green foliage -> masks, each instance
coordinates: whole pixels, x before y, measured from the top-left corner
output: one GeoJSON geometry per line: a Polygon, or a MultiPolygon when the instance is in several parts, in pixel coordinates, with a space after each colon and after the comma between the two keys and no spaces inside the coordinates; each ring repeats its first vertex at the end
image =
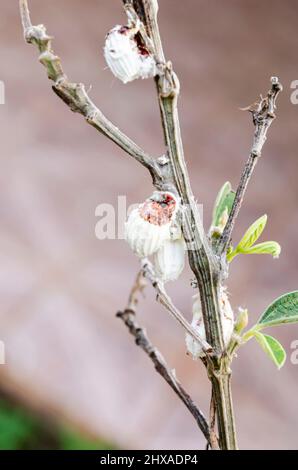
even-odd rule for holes
{"type": "Polygon", "coordinates": [[[283,295],[274,301],[264,312],[259,319],[256,325],[255,325],[242,336],[242,344],[246,343],[249,340],[254,337],[259,343],[267,354],[273,361],[279,369],[284,365],[286,358],[286,352],[280,343],[274,338],[268,335],[265,335],[259,331],[265,328],[285,324],[298,323],[298,291],[294,291],[283,295]]]}
{"type": "Polygon", "coordinates": [[[266,225],[267,221],[267,215],[265,214],[254,222],[248,229],[240,241],[237,248],[240,252],[244,252],[252,246],[258,239],[262,233],[266,225]]]}
{"type": "Polygon", "coordinates": [[[39,450],[48,449],[52,450],[56,449],[65,450],[111,450],[116,448],[113,445],[103,441],[95,441],[67,428],[54,428],[46,423],[35,417],[32,414],[21,407],[10,404],[4,399],[0,399],[0,450],[39,450]]]}
{"type": "Polygon", "coordinates": [[[225,211],[226,211],[228,215],[230,214],[235,197],[235,193],[232,189],[230,182],[226,182],[222,187],[219,192],[216,199],[213,210],[212,222],[212,226],[217,227],[221,224],[221,221],[225,211]]]}
{"type": "Polygon", "coordinates": [[[265,311],[261,316],[256,326],[257,330],[265,327],[281,325],[281,324],[296,323],[298,322],[298,291],[294,291],[283,295],[274,301],[265,311]]]}
{"type": "Polygon", "coordinates": [[[275,259],[279,257],[281,251],[281,247],[278,243],[274,241],[270,241],[264,242],[257,244],[253,244],[258,240],[265,228],[267,221],[267,215],[263,215],[263,216],[253,223],[246,232],[235,249],[230,249],[227,254],[227,259],[229,263],[239,254],[271,254],[275,259]]]}
{"type": "Polygon", "coordinates": [[[0,450],[15,450],[23,448],[24,444],[28,438],[34,430],[35,426],[35,422],[24,412],[17,408],[10,408],[5,402],[1,400],[0,403],[0,450]]]}
{"type": "Polygon", "coordinates": [[[268,242],[263,242],[252,246],[249,250],[247,250],[245,254],[269,254],[273,256],[273,258],[278,258],[280,254],[281,250],[281,247],[277,242],[273,241],[266,241],[268,242]]]}
{"type": "Polygon", "coordinates": [[[268,356],[274,363],[279,370],[283,366],[286,360],[286,353],[282,345],[276,339],[271,336],[263,334],[257,331],[254,331],[254,336],[257,341],[261,346],[268,356]]]}

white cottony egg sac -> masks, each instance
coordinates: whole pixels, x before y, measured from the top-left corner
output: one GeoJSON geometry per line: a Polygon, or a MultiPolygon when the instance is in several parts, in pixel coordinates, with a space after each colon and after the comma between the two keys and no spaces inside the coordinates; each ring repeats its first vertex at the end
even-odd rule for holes
{"type": "Polygon", "coordinates": [[[156,61],[144,45],[140,43],[139,37],[131,27],[117,25],[107,34],[104,50],[104,54],[107,64],[114,75],[124,83],[127,83],[140,78],[144,79],[154,77],[157,73],[156,61]]]}
{"type": "Polygon", "coordinates": [[[131,212],[125,225],[125,237],[134,253],[141,258],[149,257],[159,250],[166,241],[171,239],[171,226],[176,216],[179,204],[175,196],[169,192],[162,192],[156,191],[153,195],[137,208],[131,212]]]}
{"type": "MultiPolygon", "coordinates": [[[[223,336],[225,347],[227,347],[231,339],[233,333],[234,327],[234,316],[233,311],[229,302],[225,287],[221,287],[219,297],[220,309],[223,332],[223,336]]],[[[194,296],[192,326],[202,339],[206,340],[206,336],[202,313],[201,303],[200,300],[199,295],[194,296]]],[[[197,359],[204,356],[201,345],[195,340],[192,337],[188,332],[186,335],[186,342],[187,352],[191,355],[193,359],[197,359]]]]}
{"type": "Polygon", "coordinates": [[[161,247],[165,240],[170,239],[170,224],[167,224],[160,226],[152,224],[144,219],[140,214],[140,209],[138,208],[132,211],[125,226],[125,237],[134,253],[141,258],[149,257],[161,247]]]}
{"type": "Polygon", "coordinates": [[[181,228],[177,222],[176,217],[179,207],[179,203],[176,197],[170,192],[162,192],[156,191],[153,195],[137,208],[131,212],[125,226],[125,237],[134,253],[141,258],[146,258],[153,255],[153,264],[157,277],[163,282],[173,281],[178,279],[184,268],[185,260],[185,243],[182,234],[181,228]]]}
{"type": "Polygon", "coordinates": [[[175,240],[166,240],[159,250],[154,254],[153,263],[157,276],[164,282],[174,281],[174,280],[178,279],[184,268],[185,260],[185,243],[183,238],[175,240]]]}

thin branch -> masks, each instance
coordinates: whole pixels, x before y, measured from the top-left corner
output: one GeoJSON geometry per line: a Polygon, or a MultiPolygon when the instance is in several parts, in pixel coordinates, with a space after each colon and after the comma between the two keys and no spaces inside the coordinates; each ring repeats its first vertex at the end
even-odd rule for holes
{"type": "Polygon", "coordinates": [[[277,77],[271,77],[271,83],[272,85],[266,97],[262,98],[251,106],[245,109],[252,113],[255,129],[253,145],[249,157],[242,174],[230,215],[223,233],[218,245],[218,253],[225,253],[229,247],[231,242],[232,232],[243,201],[244,196],[254,169],[261,155],[263,146],[266,140],[268,130],[275,118],[276,101],[279,94],[282,90],[282,86],[277,77]]]}
{"type": "Polygon", "coordinates": [[[212,443],[212,448],[215,449],[215,448],[219,449],[218,439],[217,436],[215,428],[216,426],[216,402],[214,392],[212,388],[211,395],[210,405],[209,414],[209,422],[210,436],[210,440],[212,443]]]}
{"type": "Polygon", "coordinates": [[[145,26],[149,37],[153,43],[155,56],[158,64],[165,64],[165,57],[163,51],[161,40],[158,30],[156,27],[157,23],[157,16],[159,7],[158,0],[122,0],[125,8],[133,9],[141,21],[145,26]]]}
{"type": "Polygon", "coordinates": [[[211,447],[215,444],[210,439],[209,427],[206,418],[196,405],[177,379],[175,374],[169,367],[164,358],[157,348],[152,344],[145,331],[136,321],[135,310],[139,300],[139,294],[143,292],[144,288],[144,275],[142,271],[138,276],[131,292],[127,308],[122,312],[118,312],[117,315],[124,323],[127,327],[132,336],[134,336],[137,346],[141,347],[154,364],[156,370],[164,379],[169,385],[184,404],[194,418],[197,424],[211,447]]]}
{"type": "Polygon", "coordinates": [[[39,60],[47,69],[48,78],[54,82],[53,90],[67,105],[73,111],[79,113],[84,116],[87,122],[115,143],[127,153],[149,170],[154,181],[162,179],[160,168],[157,162],[107,119],[91,100],[87,93],[84,85],[80,83],[71,83],[64,72],[61,63],[60,58],[54,54],[51,43],[52,39],[47,33],[44,25],[32,26],[27,0],[20,0],[20,10],[22,21],[25,40],[29,43],[34,44],[38,47],[40,53],[39,60]]]}
{"type": "Polygon", "coordinates": [[[145,259],[143,263],[142,270],[145,276],[150,282],[156,291],[158,300],[169,312],[185,330],[188,333],[199,343],[208,360],[213,351],[209,343],[200,336],[195,330],[187,321],[183,315],[177,308],[173,303],[170,297],[167,293],[165,289],[164,285],[158,278],[155,274],[154,269],[151,263],[146,259],[145,259]]]}

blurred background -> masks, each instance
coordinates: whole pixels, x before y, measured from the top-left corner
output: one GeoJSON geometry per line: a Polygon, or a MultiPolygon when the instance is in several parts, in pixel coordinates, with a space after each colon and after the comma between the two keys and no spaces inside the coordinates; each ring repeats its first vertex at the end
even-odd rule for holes
{"type": "MultiPolygon", "coordinates": [[[[126,305],[127,297],[138,268],[138,262],[123,240],[99,240],[95,237],[96,207],[104,203],[112,204],[118,217],[118,196],[127,196],[127,205],[143,201],[151,192],[151,181],[145,170],[66,107],[53,93],[42,66],[38,62],[36,49],[23,43],[17,1],[2,0],[0,22],[0,79],[5,83],[6,103],[0,106],[1,163],[0,182],[0,338],[6,345],[6,364],[0,366],[0,448],[84,448],[95,445],[99,448],[188,449],[204,448],[204,441],[192,418],[170,389],[155,372],[147,357],[135,345],[115,313],[126,305]],[[64,438],[71,433],[71,444],[64,438]]],[[[253,323],[269,303],[283,293],[297,289],[297,152],[298,106],[291,103],[291,82],[298,79],[298,3],[294,0],[185,0],[160,0],[160,25],[167,57],[173,61],[182,85],[180,112],[185,151],[194,191],[204,210],[204,225],[208,227],[216,192],[228,178],[235,188],[252,142],[253,126],[249,115],[239,110],[267,92],[271,75],[277,75],[285,87],[278,103],[278,118],[271,127],[267,144],[250,185],[234,236],[236,242],[247,227],[266,212],[269,220],[262,240],[278,240],[283,248],[279,261],[266,256],[239,257],[233,262],[228,286],[234,308],[247,307],[253,323]]],[[[151,80],[124,85],[116,80],[106,68],[102,51],[105,35],[114,25],[125,22],[120,0],[29,0],[33,24],[44,23],[55,38],[54,49],[62,58],[65,70],[71,80],[86,83],[92,97],[106,115],[151,154],[160,155],[164,148],[154,86],[151,80]]],[[[298,326],[276,328],[274,334],[288,351],[288,360],[280,372],[253,341],[240,351],[233,370],[234,398],[240,448],[245,449],[297,449],[298,404],[298,366],[291,363],[291,343],[298,338],[298,326]]],[[[155,301],[153,291],[149,288],[139,310],[139,319],[195,400],[208,412],[209,387],[202,366],[185,355],[184,332],[155,301]]],[[[177,305],[191,319],[191,274],[187,269],[178,283],[168,286],[177,305]]]]}

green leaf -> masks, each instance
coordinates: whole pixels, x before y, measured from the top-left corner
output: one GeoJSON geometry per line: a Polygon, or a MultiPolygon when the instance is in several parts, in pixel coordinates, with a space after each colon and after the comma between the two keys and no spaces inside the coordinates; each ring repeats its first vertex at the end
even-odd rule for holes
{"type": "Polygon", "coordinates": [[[267,221],[267,215],[265,214],[253,223],[247,230],[236,248],[236,251],[241,253],[244,252],[250,248],[258,239],[262,233],[266,225],[267,221]]]}
{"type": "Polygon", "coordinates": [[[224,184],[221,188],[216,198],[213,210],[212,219],[212,225],[216,226],[216,222],[219,217],[219,212],[222,213],[222,210],[219,210],[222,205],[222,201],[224,200],[226,196],[232,190],[230,182],[226,181],[224,184]]]}
{"type": "Polygon", "coordinates": [[[235,197],[235,193],[232,189],[230,182],[226,182],[222,187],[219,192],[216,199],[214,206],[212,220],[212,225],[216,227],[219,225],[223,214],[226,209],[229,215],[230,214],[235,197]]]}
{"type": "Polygon", "coordinates": [[[266,241],[268,242],[264,242],[254,245],[248,249],[244,251],[242,251],[242,254],[269,254],[273,256],[273,258],[278,258],[281,252],[281,247],[277,242],[273,241],[266,241]]]}
{"type": "Polygon", "coordinates": [[[265,311],[261,316],[256,326],[259,329],[266,327],[298,322],[298,291],[294,291],[283,295],[274,301],[265,311]]]}
{"type": "Polygon", "coordinates": [[[254,334],[255,339],[257,340],[263,349],[269,357],[274,363],[279,370],[283,366],[286,360],[286,353],[282,345],[276,339],[271,336],[263,334],[259,332],[255,331],[254,334]]]}
{"type": "Polygon", "coordinates": [[[21,448],[25,441],[31,438],[34,431],[34,423],[31,419],[26,413],[19,409],[8,406],[5,402],[1,400],[0,403],[0,450],[16,450],[21,448]]]}

